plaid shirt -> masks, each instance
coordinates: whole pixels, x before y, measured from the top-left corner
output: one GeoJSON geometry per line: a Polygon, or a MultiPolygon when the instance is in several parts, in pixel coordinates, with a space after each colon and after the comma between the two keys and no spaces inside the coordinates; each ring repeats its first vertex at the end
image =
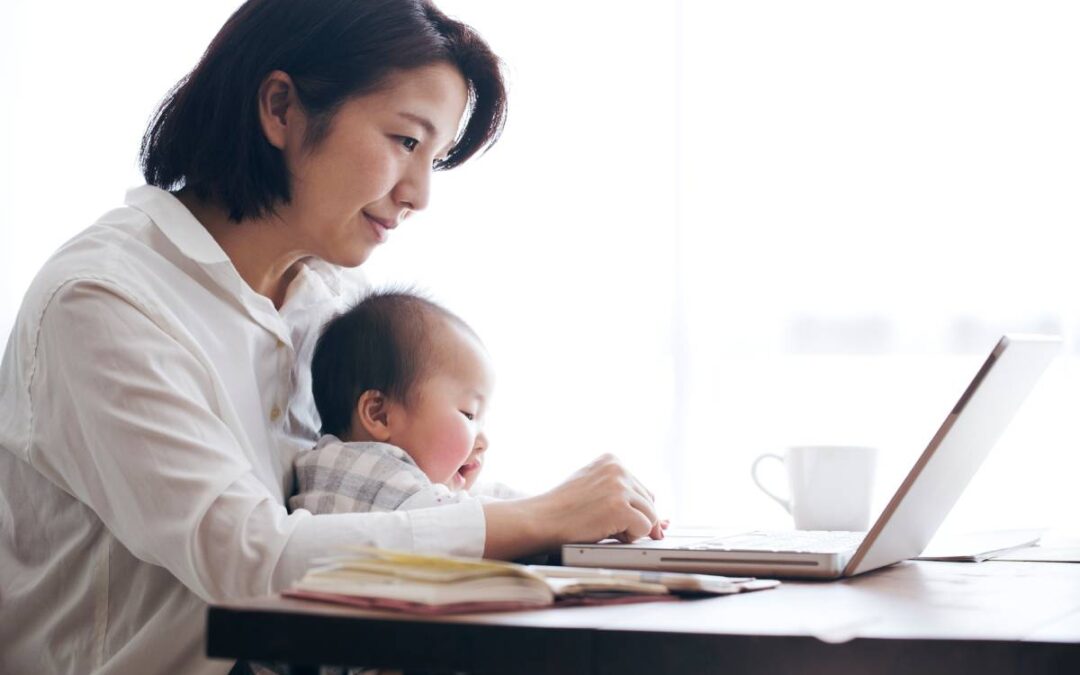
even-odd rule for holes
{"type": "Polygon", "coordinates": [[[471,498],[466,491],[454,492],[444,485],[432,483],[409,455],[399,447],[380,442],[344,442],[331,435],[324,435],[315,448],[298,456],[295,465],[299,493],[289,499],[290,510],[305,509],[313,513],[378,512],[423,508],[449,504],[471,498]]]}

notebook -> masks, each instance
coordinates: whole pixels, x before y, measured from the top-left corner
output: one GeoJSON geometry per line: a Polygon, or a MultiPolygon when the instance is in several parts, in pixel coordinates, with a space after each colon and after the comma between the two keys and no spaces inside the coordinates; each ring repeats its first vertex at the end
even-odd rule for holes
{"type": "Polygon", "coordinates": [[[734,578],[706,575],[523,565],[506,562],[401,551],[359,546],[347,546],[337,555],[321,560],[285,592],[283,596],[368,608],[393,610],[417,614],[449,614],[527,609],[554,606],[620,604],[727,595],[773,588],[780,582],[750,578],[734,578]]]}
{"type": "Polygon", "coordinates": [[[611,542],[563,545],[562,562],[571,566],[621,568],[789,578],[836,578],[854,576],[920,555],[1060,348],[1060,337],[1036,335],[1005,335],[998,342],[869,531],[865,532],[752,531],[714,536],[671,536],[659,541],[643,540],[630,544],[611,542]]]}

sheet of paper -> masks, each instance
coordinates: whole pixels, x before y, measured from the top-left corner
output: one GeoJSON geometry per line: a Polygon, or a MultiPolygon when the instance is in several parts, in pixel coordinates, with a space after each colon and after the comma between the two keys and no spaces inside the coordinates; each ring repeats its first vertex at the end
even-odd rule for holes
{"type": "Polygon", "coordinates": [[[1011,550],[1030,546],[1038,542],[1045,530],[1039,529],[1024,529],[974,532],[958,534],[942,534],[934,538],[923,553],[915,559],[963,562],[979,562],[997,557],[1011,550]]]}
{"type": "Polygon", "coordinates": [[[1010,561],[1051,562],[1063,562],[1080,563],[1080,546],[1065,547],[1059,546],[1034,546],[1018,549],[994,556],[991,560],[1010,561]]]}

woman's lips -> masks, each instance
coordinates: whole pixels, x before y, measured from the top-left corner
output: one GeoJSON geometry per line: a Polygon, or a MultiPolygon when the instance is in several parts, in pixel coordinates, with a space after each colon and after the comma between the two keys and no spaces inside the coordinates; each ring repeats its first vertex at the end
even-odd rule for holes
{"type": "Polygon", "coordinates": [[[388,238],[391,227],[389,227],[389,222],[373,216],[363,211],[363,215],[370,224],[378,242],[381,243],[385,242],[388,238]]]}

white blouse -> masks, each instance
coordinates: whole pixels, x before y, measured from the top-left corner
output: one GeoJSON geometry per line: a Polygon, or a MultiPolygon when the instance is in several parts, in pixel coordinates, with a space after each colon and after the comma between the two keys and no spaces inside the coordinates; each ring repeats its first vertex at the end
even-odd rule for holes
{"type": "Polygon", "coordinates": [[[245,284],[222,249],[174,196],[148,185],[129,191],[125,204],[67,243],[46,263],[27,292],[0,367],[0,673],[226,673],[233,664],[204,657],[206,603],[274,593],[302,574],[311,560],[349,543],[475,556],[482,555],[485,531],[482,507],[476,499],[431,509],[384,513],[313,515],[303,509],[288,515],[283,503],[292,489],[294,456],[317,441],[317,422],[309,386],[310,352],[323,320],[361,293],[360,278],[321,262],[309,262],[295,278],[281,311],[245,284]]]}

